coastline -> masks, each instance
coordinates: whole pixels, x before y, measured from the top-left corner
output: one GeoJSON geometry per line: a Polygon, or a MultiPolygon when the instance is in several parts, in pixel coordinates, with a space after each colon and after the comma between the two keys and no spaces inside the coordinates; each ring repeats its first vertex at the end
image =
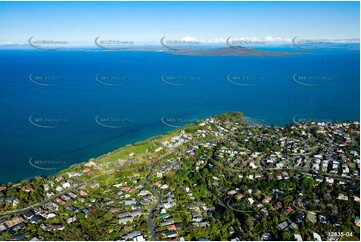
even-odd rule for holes
{"type": "MultiPolygon", "coordinates": [[[[234,161],[239,161],[239,156],[232,162],[215,159],[209,160],[210,164],[204,164],[203,170],[215,166],[220,168],[210,171],[219,175],[221,170],[231,173],[243,174],[238,178],[249,177],[266,178],[273,175],[275,180],[281,173],[287,179],[294,176],[298,180],[300,175],[304,178],[333,179],[343,182],[351,182],[358,178],[356,174],[348,172],[347,176],[338,173],[334,174],[332,170],[313,174],[311,169],[305,170],[306,165],[301,168],[297,166],[275,167],[265,163],[266,158],[278,153],[285,157],[296,158],[302,155],[309,155],[313,161],[319,156],[316,149],[324,149],[329,146],[316,145],[312,142],[322,140],[318,135],[313,133],[314,128],[335,134],[335,139],[324,141],[332,146],[356,149],[348,155],[355,155],[359,146],[359,122],[294,122],[284,127],[257,125],[239,112],[228,112],[199,120],[195,123],[189,124],[168,132],[162,135],[158,135],[117,149],[85,162],[73,165],[54,175],[43,178],[37,178],[6,186],[1,186],[3,206],[0,213],[0,217],[9,224],[23,217],[28,220],[27,214],[33,211],[43,215],[36,215],[40,220],[48,218],[48,213],[57,218],[41,225],[45,233],[48,227],[64,224],[63,215],[71,230],[69,221],[75,218],[80,224],[88,219],[79,215],[73,216],[73,208],[79,208],[82,213],[85,208],[86,214],[95,206],[96,214],[91,214],[92,218],[107,212],[115,212],[123,210],[117,206],[113,207],[114,199],[125,200],[133,195],[121,196],[124,192],[128,191],[134,195],[144,193],[148,188],[154,199],[151,205],[140,202],[149,213],[147,217],[143,217],[143,224],[147,223],[145,235],[150,236],[155,240],[159,240],[159,234],[155,232],[154,224],[158,222],[154,215],[160,215],[157,209],[163,201],[163,194],[156,188],[175,190],[178,183],[172,183],[172,177],[184,176],[182,172],[187,172],[190,164],[199,165],[197,155],[200,151],[206,153],[214,149],[223,154],[228,151],[243,152],[248,150],[248,154],[252,161],[245,166],[241,163],[235,166],[234,161]],[[291,147],[292,153],[284,152],[281,144],[266,144],[272,140],[277,140],[282,143],[286,137],[297,142],[291,147]],[[170,173],[163,178],[159,178],[159,173],[170,173]],[[311,135],[299,139],[305,132],[311,135]],[[168,166],[173,168],[169,170],[163,170],[168,166]],[[115,193],[107,193],[113,189],[115,193]],[[104,203],[109,210],[103,208],[104,203]],[[268,139],[263,141],[258,140],[263,138],[268,139]],[[299,150],[300,145],[305,148],[299,150]],[[102,205],[98,206],[99,199],[102,205]],[[66,211],[63,214],[57,211],[66,211]],[[187,163],[188,158],[192,163],[187,163]],[[174,170],[180,171],[174,174],[174,170]]],[[[240,210],[228,202],[223,202],[215,195],[224,207],[235,211],[248,212],[244,210],[240,210]]],[[[136,203],[135,197],[124,202],[129,205],[136,203]]],[[[205,192],[212,194],[212,188],[205,186],[205,192]]],[[[45,238],[55,236],[50,234],[42,234],[45,238]]],[[[71,232],[65,232],[65,236],[71,236],[71,232]]],[[[190,179],[200,179],[193,175],[190,179]]],[[[212,178],[219,179],[217,175],[212,178]]],[[[119,220],[120,225],[124,220],[119,220]]],[[[123,202],[118,203],[122,206],[123,202]]]]}
{"type": "MultiPolygon", "coordinates": [[[[10,184],[14,185],[19,184],[25,181],[31,181],[36,179],[36,177],[40,177],[46,179],[56,176],[70,169],[72,169],[87,163],[91,161],[98,161],[103,162],[105,159],[109,162],[118,162],[119,158],[111,160],[107,159],[107,158],[121,154],[127,153],[128,149],[146,144],[149,142],[156,140],[162,140],[173,135],[178,132],[187,128],[193,126],[197,123],[208,118],[214,117],[220,115],[225,115],[231,113],[239,113],[243,114],[244,113],[236,111],[237,112],[232,112],[220,113],[216,114],[200,119],[193,123],[187,124],[161,134],[156,135],[137,141],[133,143],[128,143],[118,148],[112,150],[108,152],[102,154],[96,157],[89,158],[88,161],[83,161],[76,163],[70,165],[70,166],[62,168],[53,174],[36,176],[28,177],[15,181],[4,182],[0,183],[0,186],[10,184]]],[[[277,125],[267,124],[264,122],[247,116],[243,116],[242,122],[250,128],[265,127],[269,128],[273,126],[276,128],[285,127],[293,123],[298,123],[296,122],[292,122],[282,125],[277,125]]],[[[352,121],[348,120],[342,121],[334,121],[330,123],[349,122],[360,122],[356,120],[352,121]]]]}

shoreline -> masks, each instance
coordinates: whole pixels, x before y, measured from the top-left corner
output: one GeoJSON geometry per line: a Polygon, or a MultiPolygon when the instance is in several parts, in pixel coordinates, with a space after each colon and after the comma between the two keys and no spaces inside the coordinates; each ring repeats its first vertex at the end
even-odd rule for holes
{"type": "MultiPolygon", "coordinates": [[[[180,131],[181,130],[193,125],[205,119],[214,117],[219,115],[223,115],[235,112],[227,112],[225,113],[221,113],[200,119],[193,123],[190,123],[158,135],[152,136],[148,138],[132,143],[125,144],[125,145],[110,151],[102,154],[96,157],[89,158],[88,161],[83,161],[72,164],[67,167],[61,168],[53,174],[45,175],[39,175],[27,177],[16,181],[0,182],[0,186],[5,186],[10,184],[13,186],[21,183],[25,181],[32,181],[36,179],[36,177],[40,177],[43,179],[47,179],[56,175],[64,172],[64,171],[88,162],[92,161],[96,161],[100,160],[105,159],[109,156],[116,154],[125,150],[130,147],[134,147],[154,140],[161,139],[165,137],[180,131]]],[[[242,121],[249,128],[254,128],[261,127],[272,128],[270,127],[278,128],[285,127],[289,125],[295,123],[299,123],[294,121],[283,125],[278,125],[266,124],[262,122],[258,121],[247,116],[243,116],[242,121]]],[[[339,121],[327,122],[328,123],[332,123],[353,122],[360,122],[353,120],[342,120],[344,121],[337,120],[339,121]]],[[[311,121],[302,122],[302,123],[311,122],[315,122],[311,120],[311,121]]]]}

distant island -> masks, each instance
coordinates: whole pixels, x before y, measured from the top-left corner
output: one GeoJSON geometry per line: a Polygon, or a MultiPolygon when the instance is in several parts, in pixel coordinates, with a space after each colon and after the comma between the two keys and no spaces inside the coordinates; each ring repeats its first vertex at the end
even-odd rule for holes
{"type": "Polygon", "coordinates": [[[179,50],[171,51],[168,53],[175,55],[196,56],[257,56],[261,57],[263,56],[267,57],[276,56],[287,56],[299,54],[296,52],[289,52],[273,51],[269,51],[256,49],[252,49],[241,47],[229,47],[227,48],[203,49],[195,49],[179,50]]]}
{"type": "Polygon", "coordinates": [[[360,240],[360,124],[356,122],[295,122],[283,127],[250,125],[244,121],[243,113],[233,112],[207,118],[156,137],[124,147],[83,163],[76,164],[61,171],[56,175],[0,185],[0,240],[129,240],[133,241],[156,240],[235,240],[320,240],[342,239],[360,240]]]}

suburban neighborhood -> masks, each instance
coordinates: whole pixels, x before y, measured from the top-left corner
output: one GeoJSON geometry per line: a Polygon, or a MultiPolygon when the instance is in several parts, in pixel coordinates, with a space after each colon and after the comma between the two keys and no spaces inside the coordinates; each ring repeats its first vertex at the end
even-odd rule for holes
{"type": "Polygon", "coordinates": [[[356,240],[360,240],[360,126],[358,122],[331,123],[327,122],[295,122],[283,127],[252,125],[243,122],[241,113],[229,113],[202,120],[154,138],[125,147],[97,158],[70,167],[53,176],[14,183],[2,184],[0,188],[0,240],[109,240],[132,241],[161,240],[171,241],[244,240],[293,240],[297,241],[356,240]]]}

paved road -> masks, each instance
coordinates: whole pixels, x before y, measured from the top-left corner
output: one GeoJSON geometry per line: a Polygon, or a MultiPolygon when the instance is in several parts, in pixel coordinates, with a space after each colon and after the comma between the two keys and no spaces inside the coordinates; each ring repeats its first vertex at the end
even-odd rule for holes
{"type": "Polygon", "coordinates": [[[208,188],[206,188],[206,191],[213,196],[219,201],[219,205],[220,205],[225,208],[228,209],[228,206],[222,202],[222,200],[216,195],[210,191],[209,192],[208,188]]]}
{"type": "Polygon", "coordinates": [[[304,212],[308,212],[319,213],[322,211],[317,210],[315,211],[304,209],[299,208],[296,204],[297,203],[299,199],[297,199],[293,201],[293,207],[300,211],[304,212]]]}
{"type": "MultiPolygon", "coordinates": [[[[162,195],[149,183],[148,178],[154,169],[155,165],[159,162],[161,162],[163,161],[163,157],[152,164],[150,169],[148,173],[145,178],[144,183],[148,185],[149,186],[151,191],[156,195],[158,199],[157,202],[152,208],[148,215],[147,222],[149,230],[150,230],[153,241],[159,241],[159,239],[155,231],[154,225],[153,222],[153,215],[154,211],[158,208],[161,203],[162,203],[163,199],[162,195]]],[[[172,153],[168,155],[170,155],[174,153],[173,151],[172,153]]]]}
{"type": "Polygon", "coordinates": [[[231,199],[230,198],[227,202],[227,204],[228,208],[229,208],[234,211],[244,213],[251,213],[255,211],[250,211],[237,209],[232,207],[229,203],[230,203],[231,199]]]}
{"type": "MultiPolygon", "coordinates": [[[[77,190],[82,187],[94,181],[100,177],[102,176],[109,175],[115,172],[116,172],[126,165],[130,165],[127,163],[117,167],[116,167],[112,170],[108,172],[100,174],[90,179],[70,188],[55,195],[43,201],[29,206],[24,208],[10,211],[1,213],[0,218],[3,217],[7,216],[18,215],[23,213],[28,210],[32,209],[39,206],[43,206],[45,204],[50,202],[60,196],[66,193],[77,190]]],[[[132,168],[128,170],[140,169],[138,168],[132,168]]]]}
{"type": "Polygon", "coordinates": [[[150,188],[154,194],[158,197],[158,201],[157,202],[153,207],[149,213],[148,216],[147,223],[152,236],[153,241],[159,241],[159,239],[155,231],[154,225],[153,223],[153,219],[152,217],[154,212],[159,206],[162,202],[163,198],[161,194],[157,191],[156,190],[155,188],[150,185],[148,181],[146,181],[146,185],[147,184],[152,187],[150,188]]]}
{"type": "MultiPolygon", "coordinates": [[[[263,172],[270,171],[284,171],[282,170],[289,171],[293,171],[303,173],[313,171],[311,170],[306,170],[294,168],[290,167],[291,168],[284,167],[286,168],[266,168],[261,165],[261,163],[259,163],[260,167],[261,168],[263,172]]],[[[356,177],[346,177],[334,174],[324,173],[319,173],[315,174],[310,174],[319,176],[335,178],[341,180],[345,180],[345,181],[349,180],[356,181],[360,178],[356,177]]],[[[213,161],[214,163],[220,167],[220,168],[229,172],[239,173],[250,172],[256,172],[260,170],[254,169],[247,169],[243,170],[234,168],[230,168],[224,167],[221,163],[213,161]]],[[[263,157],[260,159],[264,159],[264,155],[263,157]]]]}
{"type": "Polygon", "coordinates": [[[43,201],[32,205],[22,209],[19,209],[7,212],[0,214],[0,217],[16,215],[21,214],[26,211],[33,208],[40,206],[42,206],[47,203],[52,201],[54,199],[64,194],[78,189],[86,185],[91,182],[92,182],[101,176],[108,174],[110,173],[104,173],[82,183],[70,188],[67,190],[57,194],[43,201]]]}

